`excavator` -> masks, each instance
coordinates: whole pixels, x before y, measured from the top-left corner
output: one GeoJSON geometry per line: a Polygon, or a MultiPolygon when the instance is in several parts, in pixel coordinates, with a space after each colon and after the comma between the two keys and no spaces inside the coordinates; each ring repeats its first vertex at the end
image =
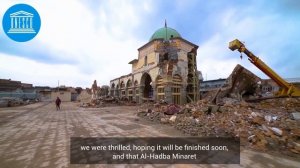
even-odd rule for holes
{"type": "Polygon", "coordinates": [[[248,60],[257,67],[275,82],[279,85],[280,89],[279,90],[275,95],[279,97],[300,97],[300,88],[297,87],[287,82],[268,66],[260,59],[247,49],[243,43],[237,39],[235,39],[229,43],[229,49],[233,50],[231,51],[238,50],[241,54],[243,53],[247,55],[248,56],[248,60]]]}

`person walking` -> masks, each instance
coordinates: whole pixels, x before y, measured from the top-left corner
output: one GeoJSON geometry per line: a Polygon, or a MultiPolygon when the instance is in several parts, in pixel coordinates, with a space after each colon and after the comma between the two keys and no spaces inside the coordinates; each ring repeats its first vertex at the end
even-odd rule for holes
{"type": "Polygon", "coordinates": [[[58,110],[60,110],[60,107],[61,101],[59,97],[58,96],[55,102],[56,106],[57,111],[58,110]]]}

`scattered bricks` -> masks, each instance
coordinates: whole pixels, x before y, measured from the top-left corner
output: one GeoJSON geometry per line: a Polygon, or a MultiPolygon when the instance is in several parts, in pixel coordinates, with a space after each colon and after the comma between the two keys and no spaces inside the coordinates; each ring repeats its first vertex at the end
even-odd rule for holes
{"type": "Polygon", "coordinates": [[[270,100],[265,100],[261,102],[249,103],[244,102],[239,102],[235,99],[228,99],[226,100],[233,104],[228,106],[213,105],[209,104],[206,100],[202,100],[182,106],[168,105],[158,105],[150,107],[148,106],[141,110],[145,112],[149,111],[145,117],[145,113],[140,113],[141,117],[147,118],[155,122],[163,124],[168,124],[188,135],[193,136],[208,136],[219,137],[223,136],[230,137],[238,137],[241,141],[241,145],[263,151],[269,150],[270,151],[287,152],[289,151],[294,153],[298,152],[299,148],[294,142],[299,143],[298,141],[300,136],[300,124],[298,120],[291,118],[292,114],[289,110],[295,106],[292,102],[299,102],[291,99],[285,102],[290,102],[288,110],[282,103],[284,98],[280,98],[278,99],[270,100]],[[211,115],[207,115],[206,111],[210,111],[211,115]],[[165,112],[174,110],[168,114],[166,113],[165,112]],[[177,114],[170,116],[169,114],[173,114],[177,114]]]}
{"type": "Polygon", "coordinates": [[[252,123],[255,124],[262,125],[264,123],[264,119],[260,117],[255,117],[252,119],[252,123]]]}
{"type": "Polygon", "coordinates": [[[300,138],[300,128],[298,128],[291,130],[290,133],[292,136],[296,136],[294,137],[300,138]]]}
{"type": "Polygon", "coordinates": [[[180,111],[180,107],[179,106],[175,104],[170,104],[172,105],[168,105],[165,110],[164,113],[168,115],[173,115],[179,112],[180,111]]]}
{"type": "Polygon", "coordinates": [[[184,108],[182,109],[177,113],[180,114],[186,114],[191,112],[192,110],[188,108],[184,108]]]}

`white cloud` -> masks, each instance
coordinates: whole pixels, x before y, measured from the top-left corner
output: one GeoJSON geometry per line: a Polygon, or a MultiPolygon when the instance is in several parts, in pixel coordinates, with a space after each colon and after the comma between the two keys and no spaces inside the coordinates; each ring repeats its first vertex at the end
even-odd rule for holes
{"type": "Polygon", "coordinates": [[[80,81],[85,81],[91,78],[91,76],[81,74],[76,66],[68,65],[64,64],[58,65],[53,65],[44,63],[36,62],[36,61],[12,55],[0,54],[1,65],[0,69],[1,73],[1,77],[8,79],[12,76],[17,76],[17,79],[11,79],[14,80],[20,80],[26,83],[33,83],[34,85],[45,86],[45,82],[46,83],[51,86],[56,86],[59,79],[61,84],[71,86],[76,86],[77,82],[78,83],[84,84],[80,81]]]}
{"type": "MultiPolygon", "coordinates": [[[[41,16],[42,24],[40,31],[33,41],[28,42],[25,46],[33,48],[40,45],[43,48],[35,48],[42,51],[46,48],[51,51],[51,56],[55,59],[62,60],[58,57],[64,57],[64,60],[72,60],[77,64],[69,65],[59,64],[55,65],[39,63],[34,61],[27,68],[28,72],[33,72],[39,67],[40,74],[36,74],[38,77],[28,81],[30,83],[39,83],[39,85],[53,85],[53,80],[56,81],[60,78],[65,79],[67,83],[77,86],[89,87],[95,78],[100,85],[109,84],[109,80],[131,72],[131,66],[127,63],[138,56],[137,48],[148,40],[147,36],[144,41],[139,41],[136,36],[135,31],[142,23],[151,10],[151,3],[148,1],[136,2],[138,1],[104,1],[100,3],[94,3],[100,7],[96,8],[91,8],[82,1],[76,0],[68,0],[58,1],[29,1],[28,3],[36,8],[41,16]],[[41,74],[45,74],[46,78],[41,74]]],[[[5,74],[9,74],[17,80],[31,78],[31,73],[16,71],[12,74],[8,72],[5,74]]],[[[31,61],[14,57],[17,62],[15,64],[23,64],[22,61],[31,61]]],[[[12,3],[5,3],[2,7],[7,9],[12,3]]],[[[8,58],[6,55],[4,62],[7,62],[8,58]]],[[[10,70],[7,66],[4,70],[10,70]]]]}
{"type": "Polygon", "coordinates": [[[249,62],[247,57],[244,53],[243,60],[239,60],[240,53],[237,51],[232,52],[228,47],[228,43],[236,38],[244,42],[247,48],[262,60],[275,71],[279,74],[289,74],[293,67],[276,68],[276,64],[284,59],[284,55],[280,55],[278,54],[287,49],[284,46],[285,42],[288,42],[288,38],[293,38],[293,35],[287,32],[293,32],[295,27],[293,27],[290,20],[284,20],[280,22],[277,21],[283,18],[276,14],[267,14],[265,15],[253,14],[253,6],[241,11],[233,8],[230,8],[215,14],[215,18],[221,20],[215,25],[210,25],[217,27],[217,31],[206,40],[199,44],[198,57],[198,68],[202,71],[203,75],[207,74],[207,79],[225,78],[229,76],[236,64],[240,64],[261,78],[269,78],[254,65],[249,62]],[[280,29],[282,22],[287,23],[285,27],[286,31],[280,29]]]}

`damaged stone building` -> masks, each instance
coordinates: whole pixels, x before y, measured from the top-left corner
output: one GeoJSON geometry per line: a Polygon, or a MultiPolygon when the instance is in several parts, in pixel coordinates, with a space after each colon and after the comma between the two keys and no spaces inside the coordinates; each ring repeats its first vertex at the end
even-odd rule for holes
{"type": "Polygon", "coordinates": [[[196,59],[198,46],[184,39],[176,30],[169,27],[168,28],[165,22],[165,26],[154,32],[149,41],[138,49],[138,58],[129,62],[132,66],[132,72],[128,74],[112,80],[110,82],[110,95],[115,97],[124,98],[141,103],[147,101],[159,101],[163,100],[169,103],[182,104],[194,101],[199,99],[199,73],[197,69],[196,59]]]}

